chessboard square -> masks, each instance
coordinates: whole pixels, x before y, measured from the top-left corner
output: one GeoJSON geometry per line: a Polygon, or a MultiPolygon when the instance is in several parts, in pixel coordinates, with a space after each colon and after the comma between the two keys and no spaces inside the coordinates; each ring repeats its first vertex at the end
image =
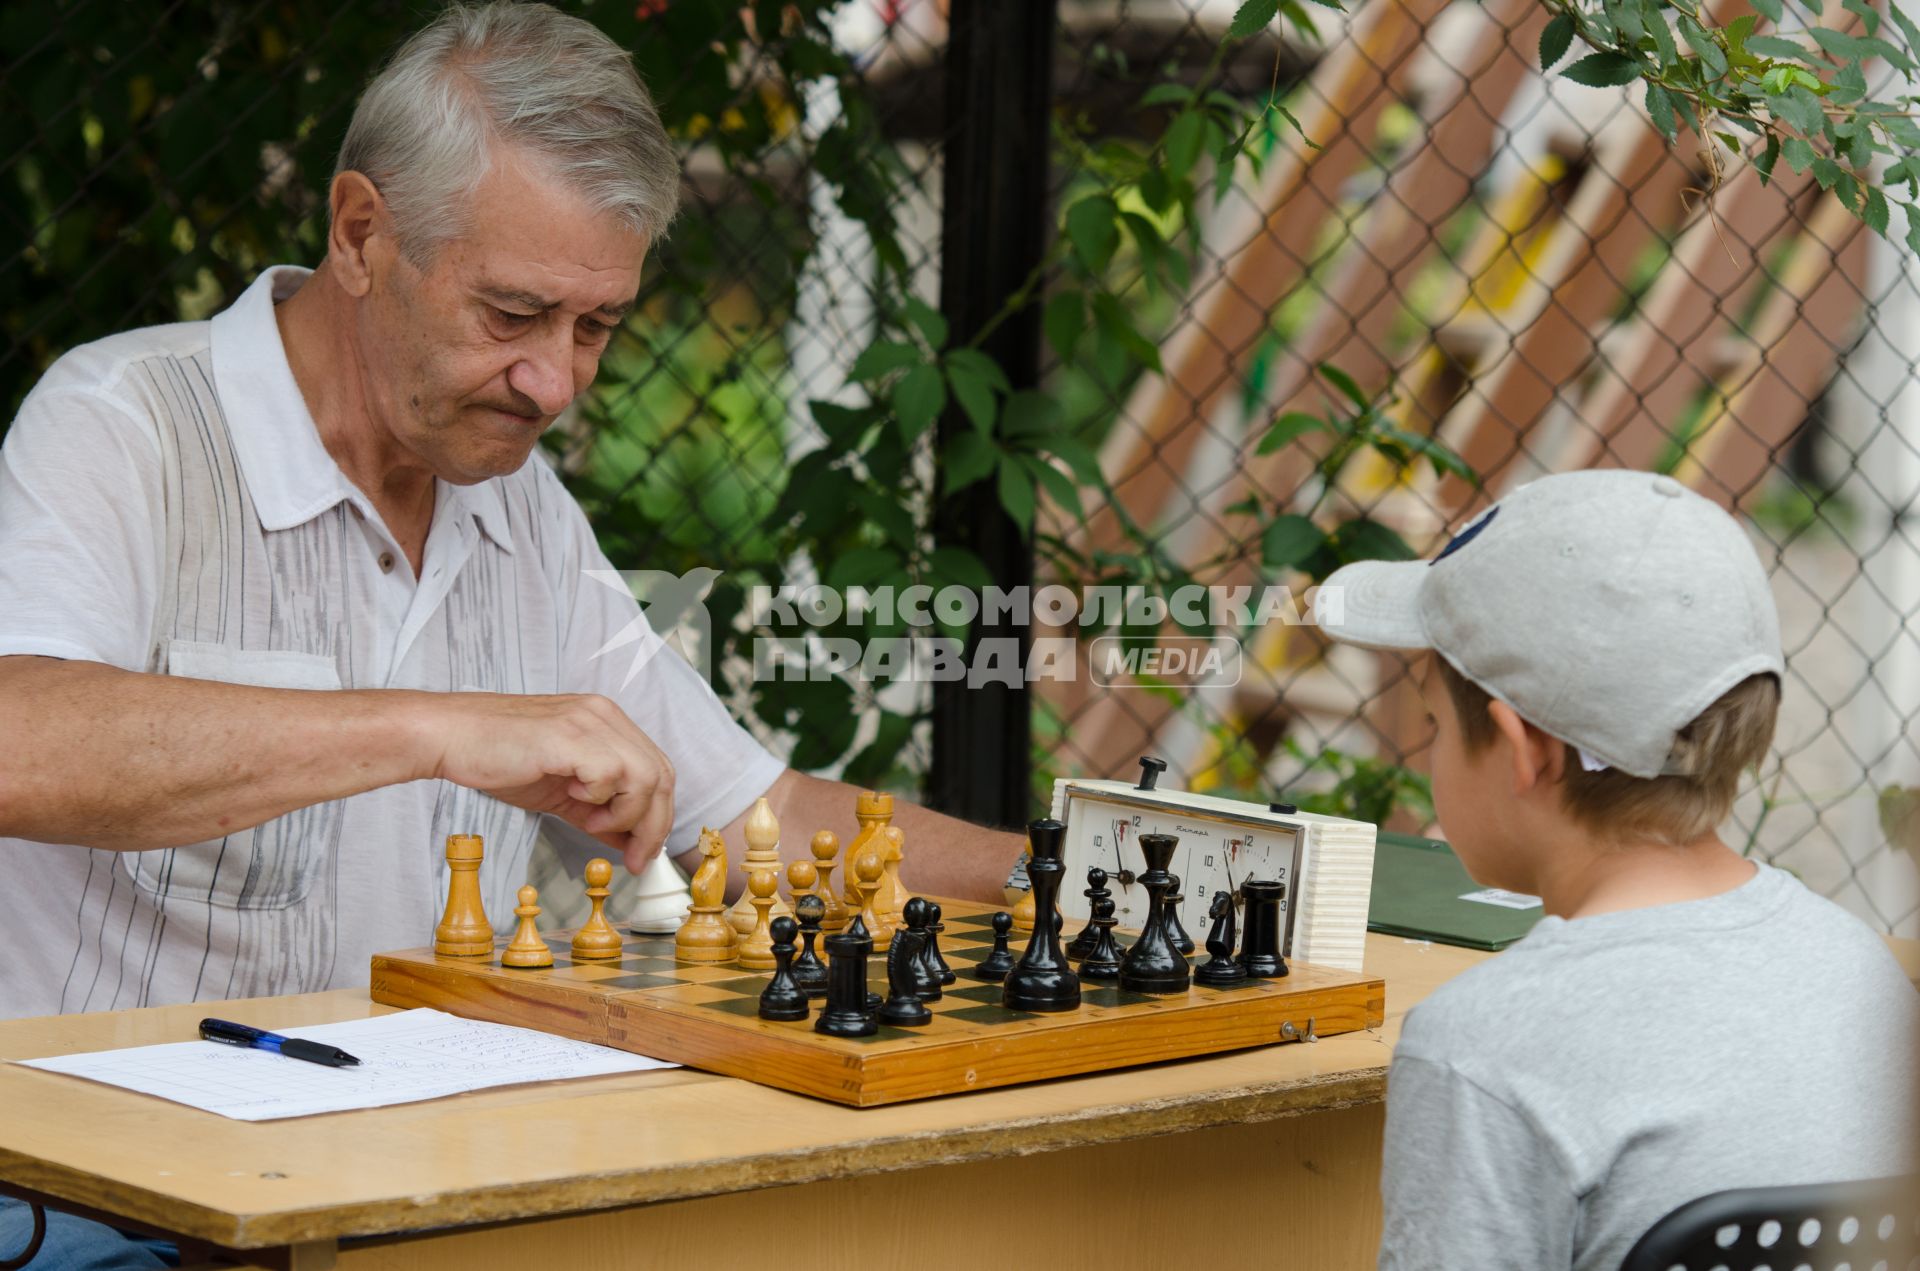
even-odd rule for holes
{"type": "Polygon", "coordinates": [[[624,991],[662,987],[678,983],[671,977],[647,973],[614,976],[600,979],[595,982],[596,989],[620,990],[624,991]]]}
{"type": "Polygon", "coordinates": [[[968,1006],[940,1012],[942,1018],[961,1021],[976,1025],[998,1025],[1042,1018],[1037,1013],[1014,1010],[997,1004],[968,1006]]]}
{"type": "Polygon", "coordinates": [[[675,971],[678,964],[672,956],[662,957],[652,954],[634,955],[630,954],[621,959],[621,965],[628,970],[636,972],[652,972],[666,974],[675,971]]]}
{"type": "Polygon", "coordinates": [[[1151,995],[1139,994],[1108,985],[1096,985],[1083,981],[1082,990],[1082,1004],[1106,1008],[1117,1008],[1144,1005],[1156,1005],[1169,999],[1157,998],[1151,995]]]}
{"type": "Polygon", "coordinates": [[[758,1018],[758,995],[750,997],[740,996],[722,997],[702,1004],[705,1008],[722,1012],[731,1015],[758,1018]]]}
{"type": "Polygon", "coordinates": [[[975,928],[991,932],[992,914],[980,914],[943,918],[943,925],[949,932],[959,929],[968,929],[975,928]]]}
{"type": "Polygon", "coordinates": [[[668,975],[677,982],[694,983],[712,983],[745,978],[737,967],[722,964],[676,963],[662,974],[668,975]]]}
{"type": "Polygon", "coordinates": [[[1256,977],[1247,977],[1238,981],[1227,984],[1209,984],[1196,979],[1194,983],[1194,988],[1219,992],[1231,992],[1258,988],[1264,983],[1270,982],[1256,977]]]}
{"type": "Polygon", "coordinates": [[[974,1003],[991,1004],[997,1007],[1003,999],[1003,988],[997,984],[981,984],[967,985],[964,980],[955,986],[948,987],[944,990],[946,997],[960,999],[974,1003]]]}

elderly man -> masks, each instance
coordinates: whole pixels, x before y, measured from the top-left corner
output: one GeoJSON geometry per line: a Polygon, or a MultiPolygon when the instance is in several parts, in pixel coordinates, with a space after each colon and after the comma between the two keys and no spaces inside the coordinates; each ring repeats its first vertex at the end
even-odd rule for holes
{"type": "MultiPolygon", "coordinates": [[[[644,255],[674,214],[678,173],[673,150],[629,57],[591,26],[541,5],[453,7],[403,46],[358,102],[331,185],[328,251],[319,269],[273,268],[212,321],[136,330],[72,351],[51,369],[24,405],[0,458],[0,832],[0,1017],[315,990],[365,982],[371,952],[427,940],[439,908],[438,845],[452,831],[484,834],[488,909],[506,915],[545,815],[593,836],[637,869],[660,850],[689,851],[702,825],[720,825],[736,845],[747,809],[764,794],[799,845],[815,827],[851,825],[852,789],[788,771],[743,731],[683,659],[660,655],[624,686],[630,659],[594,655],[638,615],[632,600],[586,577],[607,565],[580,510],[534,451],[540,434],[591,382],[611,334],[635,301],[644,255]]],[[[1019,845],[1013,837],[906,808],[916,885],[948,894],[993,895],[1019,845]]]]}

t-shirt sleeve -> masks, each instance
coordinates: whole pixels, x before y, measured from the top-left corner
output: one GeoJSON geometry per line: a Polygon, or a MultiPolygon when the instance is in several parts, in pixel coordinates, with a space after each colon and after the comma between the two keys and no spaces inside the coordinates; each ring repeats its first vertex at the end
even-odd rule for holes
{"type": "Polygon", "coordinates": [[[1397,1054],[1390,1068],[1382,1175],[1384,1226],[1378,1264],[1382,1271],[1539,1271],[1571,1267],[1578,1206],[1563,1160],[1526,1117],[1463,1076],[1449,1064],[1397,1054]]]}
{"type": "MultiPolygon", "coordinates": [[[[734,719],[708,684],[681,652],[653,631],[624,581],[600,550],[583,513],[550,472],[540,473],[540,498],[567,533],[560,586],[565,616],[561,673],[563,691],[601,694],[613,700],[669,757],[676,775],[674,820],[666,848],[675,854],[695,846],[701,826],[722,826],[741,816],[786,768],[734,719]]],[[[679,598],[690,614],[698,611],[691,592],[679,598]]]]}
{"type": "Polygon", "coordinates": [[[92,392],[71,389],[30,394],[0,447],[0,655],[36,655],[101,662],[128,670],[146,670],[159,580],[159,556],[163,537],[161,457],[150,427],[115,403],[92,392]]]}

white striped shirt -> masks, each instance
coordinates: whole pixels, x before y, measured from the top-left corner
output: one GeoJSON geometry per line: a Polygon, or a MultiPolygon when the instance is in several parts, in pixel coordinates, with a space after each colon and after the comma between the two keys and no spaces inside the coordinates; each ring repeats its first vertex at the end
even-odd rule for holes
{"type": "MultiPolygon", "coordinates": [[[[630,657],[594,655],[640,614],[632,598],[586,576],[609,568],[579,508],[542,461],[470,488],[441,483],[418,582],[372,504],[324,450],[288,365],[271,305],[300,287],[306,270],[271,269],[214,320],[132,330],[62,356],[29,396],[0,450],[0,652],[103,662],[123,669],[279,687],[604,694],[616,700],[673,760],[678,777],[671,850],[691,847],[700,825],[728,823],[771,785],[783,766],[738,726],[692,667],[678,655],[656,656],[625,686],[630,657]]],[[[446,782],[421,780],[301,809],[252,829],[193,846],[127,853],[0,839],[0,1018],[308,991],[365,983],[372,952],[428,943],[444,897],[444,835],[477,831],[487,838],[482,883],[489,915],[507,925],[540,818],[446,782]]]]}

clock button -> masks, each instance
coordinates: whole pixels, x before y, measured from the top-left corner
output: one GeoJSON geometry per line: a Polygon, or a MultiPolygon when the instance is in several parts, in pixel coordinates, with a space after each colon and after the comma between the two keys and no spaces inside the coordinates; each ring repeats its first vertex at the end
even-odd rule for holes
{"type": "Polygon", "coordinates": [[[1156,757],[1147,756],[1140,758],[1141,779],[1136,788],[1145,791],[1155,790],[1158,777],[1167,769],[1167,762],[1156,757]]]}
{"type": "Polygon", "coordinates": [[[1283,802],[1269,802],[1269,812],[1278,814],[1289,815],[1297,814],[1298,810],[1295,805],[1283,802]]]}

